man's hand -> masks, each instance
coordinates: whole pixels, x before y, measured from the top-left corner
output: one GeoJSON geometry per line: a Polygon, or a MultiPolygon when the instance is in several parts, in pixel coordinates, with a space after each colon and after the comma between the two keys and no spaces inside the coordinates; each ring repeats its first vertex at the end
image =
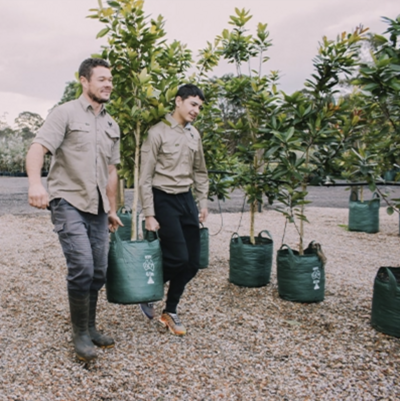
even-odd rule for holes
{"type": "Polygon", "coordinates": [[[154,216],[147,216],[145,219],[145,228],[149,231],[157,231],[160,227],[159,223],[158,222],[155,218],[154,216]]]}
{"type": "Polygon", "coordinates": [[[199,221],[200,223],[204,223],[206,221],[208,214],[208,209],[206,208],[204,208],[200,210],[199,217],[199,221]]]}
{"type": "Polygon", "coordinates": [[[46,209],[49,205],[49,196],[46,190],[42,184],[41,183],[39,184],[34,184],[29,186],[28,195],[29,204],[34,207],[38,208],[39,209],[46,209]]]}
{"type": "Polygon", "coordinates": [[[46,209],[49,205],[49,196],[41,181],[41,171],[43,164],[44,159],[44,155],[48,152],[48,149],[41,145],[37,143],[33,143],[29,149],[26,158],[26,168],[28,175],[29,188],[28,191],[28,200],[30,205],[37,208],[42,209],[46,209]]]}
{"type": "Polygon", "coordinates": [[[119,226],[124,226],[117,214],[116,212],[110,212],[108,215],[109,229],[111,232],[115,232],[115,231],[118,227],[119,226]]]}

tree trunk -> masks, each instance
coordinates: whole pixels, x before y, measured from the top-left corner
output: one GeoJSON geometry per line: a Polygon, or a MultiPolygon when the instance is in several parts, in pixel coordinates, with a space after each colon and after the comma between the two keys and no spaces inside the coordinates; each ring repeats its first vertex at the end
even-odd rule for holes
{"type": "Polygon", "coordinates": [[[118,182],[117,202],[117,209],[118,209],[125,206],[125,195],[124,191],[125,187],[125,179],[119,179],[118,182]]]}
{"type": "Polygon", "coordinates": [[[135,134],[136,147],[135,147],[134,170],[134,190],[133,194],[132,215],[132,222],[131,237],[131,241],[135,241],[138,240],[138,211],[139,189],[139,184],[140,162],[140,125],[139,123],[135,134]]]}
{"type": "Polygon", "coordinates": [[[256,212],[258,203],[259,202],[255,201],[251,203],[250,208],[250,240],[251,244],[255,245],[255,231],[254,227],[255,217],[256,212]]]}
{"type": "MultiPolygon", "coordinates": [[[[299,255],[304,255],[304,247],[303,243],[304,233],[304,220],[302,219],[300,219],[299,228],[300,233],[299,238],[299,255]]],[[[303,203],[301,206],[301,214],[304,215],[305,210],[305,206],[303,203]]],[[[302,185],[302,189],[303,193],[307,188],[307,184],[303,182],[302,185]]]]}
{"type": "Polygon", "coordinates": [[[351,186],[350,193],[350,200],[355,201],[359,200],[358,199],[358,195],[359,187],[357,186],[351,186]]]}
{"type": "MultiPolygon", "coordinates": [[[[304,244],[304,220],[300,219],[299,248],[299,255],[304,255],[304,247],[303,242],[304,244]]],[[[306,176],[303,181],[302,184],[302,190],[304,193],[307,189],[307,181],[308,177],[306,176]]],[[[305,163],[306,169],[308,169],[309,163],[309,148],[307,148],[306,153],[306,158],[305,163]]],[[[305,204],[301,204],[301,215],[305,216],[304,215],[305,209],[305,204]]]]}

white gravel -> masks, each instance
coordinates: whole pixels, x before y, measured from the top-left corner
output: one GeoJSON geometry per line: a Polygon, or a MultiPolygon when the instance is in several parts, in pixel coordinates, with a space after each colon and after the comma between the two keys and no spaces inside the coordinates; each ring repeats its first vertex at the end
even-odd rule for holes
{"type": "MultiPolygon", "coordinates": [[[[100,358],[88,367],[75,359],[71,340],[65,277],[66,269],[62,253],[48,216],[0,216],[0,296],[0,400],[107,400],[111,401],[146,400],[394,400],[400,399],[399,373],[400,353],[400,340],[375,331],[370,325],[371,302],[374,277],[380,266],[399,266],[398,216],[389,216],[381,209],[381,231],[376,234],[347,232],[341,225],[347,225],[347,210],[309,207],[307,215],[311,223],[306,226],[306,243],[312,240],[320,242],[327,258],[325,302],[317,304],[292,303],[278,298],[275,263],[270,284],[261,288],[242,288],[228,283],[230,237],[237,229],[242,216],[238,213],[223,214],[223,231],[210,239],[210,268],[201,271],[189,285],[181,303],[180,315],[188,330],[187,336],[178,339],[154,322],[147,322],[135,305],[122,306],[107,303],[104,290],[101,295],[99,310],[99,327],[116,339],[115,349],[100,351],[100,358]]],[[[269,229],[275,242],[275,254],[281,243],[284,221],[276,212],[269,211],[257,215],[256,230],[269,229]]],[[[219,230],[222,216],[213,213],[207,222],[211,235],[219,230]]],[[[286,242],[295,248],[297,240],[294,228],[289,226],[286,242]]],[[[249,215],[244,213],[239,235],[248,235],[249,215]]]]}

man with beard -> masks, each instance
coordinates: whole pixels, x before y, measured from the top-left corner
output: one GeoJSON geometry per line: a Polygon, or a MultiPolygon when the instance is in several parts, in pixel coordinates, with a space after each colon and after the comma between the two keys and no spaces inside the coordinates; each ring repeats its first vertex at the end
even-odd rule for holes
{"type": "Polygon", "coordinates": [[[104,103],[108,102],[113,87],[110,66],[104,59],[85,59],[78,70],[83,92],[79,98],[54,108],[37,134],[27,154],[26,165],[29,181],[29,202],[31,206],[41,209],[49,208],[54,226],[64,253],[68,270],[67,277],[67,285],[72,327],[72,335],[75,351],[78,358],[85,362],[95,359],[97,355],[94,345],[105,348],[113,347],[115,342],[112,338],[101,333],[96,329],[96,309],[99,291],[104,285],[106,278],[108,247],[109,242],[108,229],[113,230],[122,224],[116,213],[117,173],[116,164],[120,163],[120,134],[118,125],[105,110],[104,103]],[[47,191],[41,181],[41,170],[45,155],[48,151],[52,155],[52,159],[47,180],[47,191]]]}
{"type": "MultiPolygon", "coordinates": [[[[151,128],[141,150],[141,167],[139,189],[145,220],[145,228],[150,231],[158,230],[163,258],[163,268],[164,282],[169,282],[166,304],[161,316],[160,320],[174,335],[186,335],[186,329],[178,317],[177,307],[186,285],[194,278],[199,268],[200,250],[200,233],[199,222],[205,222],[207,215],[208,175],[205,163],[201,138],[199,132],[191,125],[199,114],[205,99],[201,90],[195,85],[187,84],[180,87],[175,98],[175,109],[172,114],[166,115],[165,119],[151,128]],[[192,187],[196,197],[197,207],[192,195],[192,187]]],[[[144,303],[139,306],[149,319],[155,318],[154,304],[144,303]]]]}

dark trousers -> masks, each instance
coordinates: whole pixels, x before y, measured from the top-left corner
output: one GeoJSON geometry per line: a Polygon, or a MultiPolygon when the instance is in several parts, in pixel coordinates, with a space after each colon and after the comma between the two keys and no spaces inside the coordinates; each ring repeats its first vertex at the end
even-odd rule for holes
{"type": "Polygon", "coordinates": [[[191,192],[174,195],[166,193],[157,189],[153,189],[155,213],[155,217],[160,225],[159,233],[160,241],[163,257],[163,265],[164,283],[169,282],[169,286],[165,310],[169,312],[175,313],[177,306],[184,291],[186,284],[195,277],[199,268],[200,250],[200,235],[198,214],[198,210],[191,192]]]}
{"type": "Polygon", "coordinates": [[[104,211],[101,204],[97,215],[79,211],[63,199],[54,199],[50,204],[52,219],[54,226],[54,230],[57,234],[65,256],[68,269],[67,277],[68,289],[82,294],[86,294],[91,290],[100,290],[105,283],[106,279],[108,248],[109,248],[108,215],[104,211]]]}

